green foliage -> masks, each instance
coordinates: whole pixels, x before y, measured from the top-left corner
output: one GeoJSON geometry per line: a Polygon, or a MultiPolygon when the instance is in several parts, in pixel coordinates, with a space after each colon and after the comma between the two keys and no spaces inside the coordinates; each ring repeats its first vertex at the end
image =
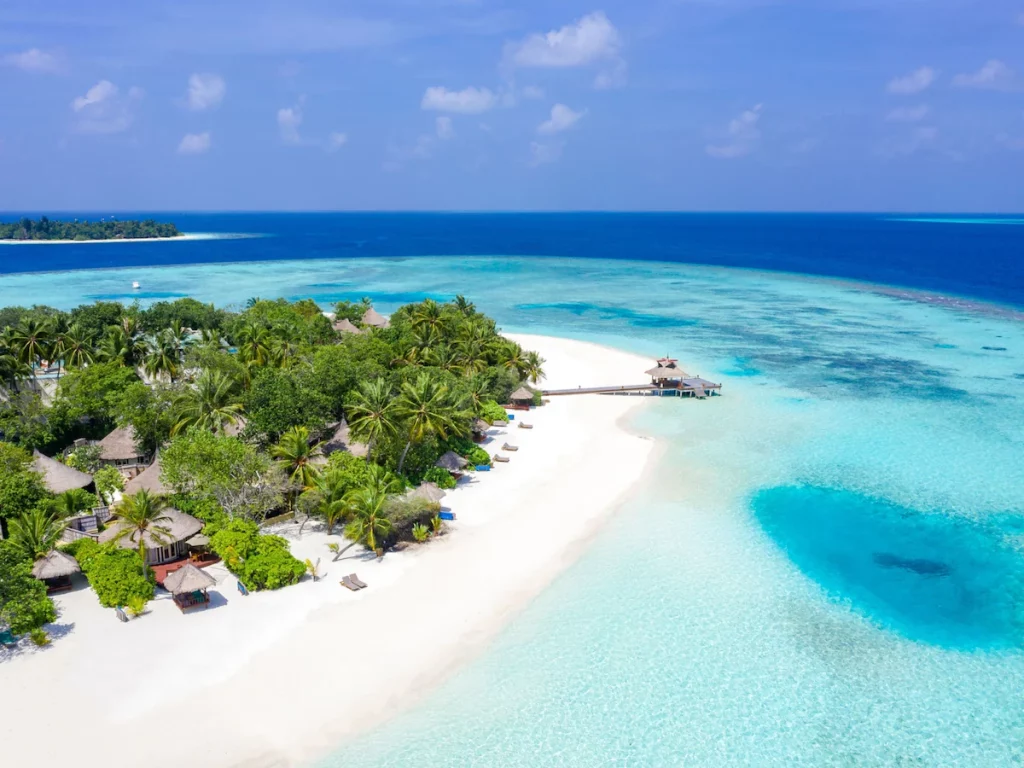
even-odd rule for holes
{"type": "Polygon", "coordinates": [[[41,508],[37,508],[10,521],[10,540],[21,552],[26,559],[33,562],[51,552],[56,546],[64,529],[64,524],[50,512],[41,508]]]}
{"type": "Polygon", "coordinates": [[[119,325],[121,318],[126,312],[124,305],[119,302],[98,301],[92,304],[81,305],[71,310],[70,315],[70,323],[79,325],[85,332],[97,338],[105,334],[111,326],[119,325]]]}
{"type": "Polygon", "coordinates": [[[146,606],[148,601],[142,596],[138,594],[133,594],[128,597],[125,606],[128,612],[133,618],[137,618],[145,612],[146,606]]]}
{"type": "Polygon", "coordinates": [[[423,473],[423,482],[431,482],[436,484],[439,488],[447,490],[456,487],[457,483],[456,479],[445,469],[438,467],[431,467],[423,473]]]}
{"type": "Polygon", "coordinates": [[[293,371],[267,368],[259,371],[243,401],[247,418],[246,434],[253,435],[263,442],[276,442],[286,432],[295,427],[304,427],[315,433],[322,432],[331,419],[332,408],[328,398],[316,390],[304,386],[300,376],[293,371]]]}
{"type": "Polygon", "coordinates": [[[260,534],[257,524],[241,519],[234,519],[212,536],[210,545],[232,573],[239,577],[248,589],[275,589],[298,582],[305,571],[305,565],[290,554],[287,541],[281,537],[260,534]]]}
{"type": "Polygon", "coordinates": [[[40,627],[44,624],[56,620],[56,610],[52,601],[47,597],[45,584],[31,576],[32,562],[11,542],[0,539],[0,624],[7,624],[13,634],[22,634],[40,627]]]}
{"type": "Polygon", "coordinates": [[[181,234],[174,224],[158,222],[151,219],[142,221],[136,220],[121,221],[113,219],[95,222],[83,221],[56,221],[44,216],[37,220],[23,218],[16,222],[4,223],[0,221],[0,240],[98,240],[177,237],[181,234]]]}
{"type": "Polygon", "coordinates": [[[431,517],[430,522],[431,528],[434,535],[439,535],[443,527],[443,521],[439,514],[435,514],[435,515],[431,517]]]}
{"type": "Polygon", "coordinates": [[[339,419],[343,415],[346,404],[351,401],[361,382],[369,382],[385,374],[385,367],[373,359],[362,359],[347,345],[340,344],[328,346],[318,347],[313,354],[311,369],[303,379],[303,384],[318,393],[326,402],[332,418],[339,419]]]}
{"type": "Polygon", "coordinates": [[[30,629],[29,635],[32,642],[38,647],[44,647],[50,644],[50,638],[46,631],[40,627],[30,629]]]}
{"type": "Polygon", "coordinates": [[[151,386],[138,381],[131,384],[118,394],[114,399],[117,422],[122,426],[130,425],[134,429],[137,443],[141,449],[148,453],[154,453],[168,438],[175,419],[171,404],[177,390],[161,383],[151,386]]]}
{"type": "Polygon", "coordinates": [[[4,439],[29,449],[37,449],[49,453],[58,441],[54,429],[55,425],[51,423],[50,409],[46,407],[38,393],[31,391],[14,392],[7,403],[0,403],[0,434],[4,439]]]}
{"type": "Polygon", "coordinates": [[[77,447],[66,456],[65,463],[70,467],[89,474],[93,474],[103,466],[100,457],[103,450],[97,445],[88,444],[77,447]]]}
{"type": "Polygon", "coordinates": [[[116,362],[104,362],[70,372],[61,379],[50,417],[70,437],[102,437],[114,427],[122,394],[131,385],[140,383],[135,371],[116,362]]]}
{"type": "Polygon", "coordinates": [[[471,466],[486,465],[491,463],[491,457],[484,449],[475,446],[463,456],[465,457],[471,466]]]}
{"type": "Polygon", "coordinates": [[[532,405],[537,406],[541,406],[543,403],[543,398],[542,394],[539,390],[533,392],[532,405]]]}
{"type": "Polygon", "coordinates": [[[204,532],[209,535],[227,523],[229,519],[218,501],[212,497],[189,495],[174,495],[169,498],[168,502],[170,506],[196,518],[207,524],[204,532]]]}
{"type": "Polygon", "coordinates": [[[430,535],[430,529],[424,524],[417,522],[412,526],[412,533],[413,537],[416,541],[421,543],[426,541],[430,535]]]}
{"type": "Polygon", "coordinates": [[[259,535],[259,528],[255,523],[239,518],[234,518],[210,537],[210,548],[222,559],[226,566],[232,573],[239,574],[244,560],[254,553],[259,535]]]}
{"type": "Polygon", "coordinates": [[[444,451],[451,450],[468,460],[471,465],[485,464],[489,464],[491,460],[489,454],[470,440],[463,437],[449,438],[445,443],[444,451]]]}
{"type": "Polygon", "coordinates": [[[115,491],[120,491],[124,489],[124,479],[120,472],[113,466],[105,466],[96,471],[93,477],[94,483],[98,493],[105,503],[109,505],[113,500],[113,495],[115,491]]]}
{"type": "Polygon", "coordinates": [[[251,446],[234,437],[216,435],[206,430],[194,428],[175,437],[160,453],[161,480],[180,494],[193,494],[198,496],[214,497],[220,489],[234,489],[252,480],[256,474],[267,471],[270,462],[251,446]]]}
{"type": "Polygon", "coordinates": [[[335,304],[334,311],[337,320],[346,319],[356,324],[359,324],[364,314],[371,305],[369,299],[363,298],[360,302],[340,301],[335,304]]]}
{"type": "Polygon", "coordinates": [[[492,423],[498,422],[507,423],[509,419],[506,410],[496,402],[492,400],[486,400],[481,403],[479,415],[483,419],[492,423]]]}
{"type": "Polygon", "coordinates": [[[96,506],[97,497],[83,489],[70,489],[45,502],[43,504],[59,518],[71,517],[90,510],[96,506]]]}
{"type": "Polygon", "coordinates": [[[4,529],[6,533],[6,520],[12,519],[30,511],[50,495],[43,482],[42,476],[32,470],[32,456],[27,450],[11,444],[0,442],[0,520],[5,523],[4,529]]]}
{"type": "Polygon", "coordinates": [[[77,551],[79,563],[90,584],[104,607],[126,606],[133,597],[147,602],[154,597],[154,579],[151,570],[144,567],[139,554],[135,549],[123,549],[112,543],[96,545],[96,549],[80,545],[77,551]]]}
{"type": "Polygon", "coordinates": [[[227,312],[215,308],[213,304],[205,304],[188,296],[172,301],[161,301],[155,303],[140,313],[140,320],[144,328],[152,332],[162,330],[178,323],[183,327],[195,330],[213,329],[220,330],[227,317],[227,312]]]}

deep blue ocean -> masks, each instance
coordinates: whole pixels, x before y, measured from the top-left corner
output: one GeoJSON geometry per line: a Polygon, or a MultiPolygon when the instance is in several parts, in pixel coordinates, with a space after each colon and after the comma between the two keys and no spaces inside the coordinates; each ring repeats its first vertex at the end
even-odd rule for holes
{"type": "MultiPolygon", "coordinates": [[[[838,214],[537,213],[161,213],[157,214],[117,213],[119,218],[152,218],[176,223],[183,232],[266,234],[260,239],[190,241],[168,248],[163,244],[93,244],[89,251],[51,248],[29,254],[0,248],[0,273],[88,268],[294,259],[420,256],[512,255],[655,261],[773,270],[850,279],[923,289],[1024,306],[1024,218],[1009,216],[838,214]]],[[[96,219],[105,213],[78,213],[74,217],[96,219]]],[[[10,221],[22,214],[0,213],[0,221],[10,221]]]]}
{"type": "Polygon", "coordinates": [[[323,305],[368,295],[385,314],[405,302],[465,294],[507,330],[579,338],[655,357],[670,353],[690,372],[724,383],[722,398],[646,404],[631,427],[665,446],[653,472],[577,561],[501,633],[492,646],[413,708],[326,758],[322,768],[501,766],[544,768],[567,766],[961,766],[997,768],[1024,764],[1024,319],[1024,303],[1024,219],[1009,217],[686,214],[324,214],[161,214],[188,233],[216,233],[216,237],[174,242],[0,247],[0,304],[71,306],[96,299],[150,302],[184,295],[238,307],[250,296],[312,297],[323,305]],[[972,300],[947,303],[941,293],[972,300]]]}

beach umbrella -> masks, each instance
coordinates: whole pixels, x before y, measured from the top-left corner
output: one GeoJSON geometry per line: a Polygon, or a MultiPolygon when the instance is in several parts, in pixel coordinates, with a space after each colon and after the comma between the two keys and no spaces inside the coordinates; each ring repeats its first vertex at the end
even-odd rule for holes
{"type": "Polygon", "coordinates": [[[163,587],[175,595],[194,592],[207,589],[216,585],[216,580],[204,571],[191,564],[186,565],[170,574],[164,579],[163,587]]]}
{"type": "Polygon", "coordinates": [[[437,460],[435,466],[448,470],[450,472],[456,472],[467,466],[468,462],[467,460],[453,451],[448,451],[437,460]]]}
{"type": "Polygon", "coordinates": [[[419,498],[424,499],[432,503],[439,503],[447,494],[434,483],[430,482],[426,482],[411,490],[406,494],[411,498],[419,498]]]}
{"type": "Polygon", "coordinates": [[[532,401],[535,394],[524,386],[512,393],[511,398],[514,401],[518,401],[525,400],[532,401]]]}
{"type": "Polygon", "coordinates": [[[76,560],[68,554],[57,550],[53,550],[45,556],[35,561],[32,570],[32,575],[37,579],[42,580],[55,579],[69,576],[81,570],[76,560]]]}

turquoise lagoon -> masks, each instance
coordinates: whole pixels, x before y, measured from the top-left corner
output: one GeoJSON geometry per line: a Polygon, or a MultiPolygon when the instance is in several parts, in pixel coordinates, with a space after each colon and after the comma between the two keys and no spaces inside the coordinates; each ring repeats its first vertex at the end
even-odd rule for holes
{"type": "Polygon", "coordinates": [[[479,257],[266,262],[4,276],[0,285],[0,303],[73,305],[94,298],[152,299],[185,295],[239,305],[251,296],[313,297],[325,303],[368,295],[384,310],[428,296],[445,299],[463,292],[509,330],[591,340],[645,354],[677,356],[691,373],[724,381],[724,396],[703,402],[652,402],[643,408],[631,427],[666,443],[648,485],[637,490],[582,557],[506,629],[490,647],[408,711],[341,748],[318,768],[405,766],[1011,766],[1024,760],[1024,322],[996,308],[950,308],[916,295],[893,296],[867,287],[796,276],[645,262],[479,257]]]}

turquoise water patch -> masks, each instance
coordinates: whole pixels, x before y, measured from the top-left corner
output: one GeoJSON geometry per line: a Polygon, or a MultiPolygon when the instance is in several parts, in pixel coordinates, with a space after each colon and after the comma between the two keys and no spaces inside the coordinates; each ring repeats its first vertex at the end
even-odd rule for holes
{"type": "Polygon", "coordinates": [[[734,377],[752,377],[761,375],[761,371],[750,363],[749,359],[739,357],[734,359],[734,365],[723,370],[724,375],[734,377]]]}
{"type": "Polygon", "coordinates": [[[133,291],[114,293],[91,294],[84,297],[90,301],[112,301],[131,302],[137,300],[141,301],[152,300],[160,300],[182,298],[190,295],[186,293],[166,291],[150,291],[133,291]]]}
{"type": "Polygon", "coordinates": [[[968,224],[983,225],[1024,225],[1024,219],[1018,218],[963,218],[927,217],[900,217],[896,218],[889,218],[888,221],[896,221],[922,223],[968,224]]]}
{"type": "Polygon", "coordinates": [[[760,491],[751,504],[759,523],[800,569],[837,599],[847,599],[869,618],[909,638],[949,648],[968,649],[1024,646],[1024,553],[1009,543],[1007,537],[1020,529],[1020,516],[1005,516],[1004,521],[1014,521],[1007,531],[991,522],[983,524],[950,514],[918,511],[848,491],[811,487],[789,486],[760,491]]]}
{"type": "Polygon", "coordinates": [[[520,304],[515,307],[516,310],[531,312],[535,311],[550,310],[567,313],[577,318],[590,315],[602,320],[624,320],[634,327],[651,328],[671,328],[693,326],[698,324],[697,320],[643,312],[621,307],[583,302],[554,302],[552,303],[542,303],[520,304]]]}

